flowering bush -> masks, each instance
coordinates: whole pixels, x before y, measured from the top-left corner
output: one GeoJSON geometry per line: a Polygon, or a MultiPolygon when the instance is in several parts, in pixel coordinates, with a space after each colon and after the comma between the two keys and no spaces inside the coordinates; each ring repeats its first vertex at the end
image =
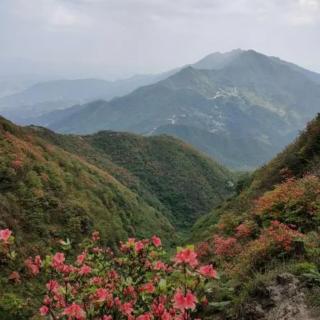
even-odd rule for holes
{"type": "MultiPolygon", "coordinates": [[[[42,258],[38,256],[26,258],[24,265],[30,276],[34,277],[41,273],[47,277],[42,304],[39,308],[39,314],[46,319],[97,319],[106,320],[117,319],[140,320],[151,320],[190,319],[199,318],[199,311],[207,305],[206,290],[208,282],[216,278],[218,274],[212,265],[200,265],[194,247],[180,248],[174,258],[170,261],[164,261],[165,254],[159,238],[154,235],[151,239],[139,240],[131,238],[126,242],[120,244],[118,252],[114,252],[109,248],[99,247],[99,234],[95,232],[90,240],[86,240],[82,245],[82,252],[76,257],[71,259],[65,252],[59,252],[42,258]]],[[[10,230],[0,230],[0,247],[9,247],[11,234],[10,230]]],[[[70,245],[66,242],[61,242],[65,249],[70,245]]],[[[19,274],[15,271],[15,276],[20,278],[19,274]]]]}
{"type": "Polygon", "coordinates": [[[278,221],[272,221],[270,226],[262,230],[260,235],[258,238],[247,243],[244,250],[240,252],[233,262],[232,273],[238,275],[250,273],[250,269],[253,272],[259,271],[259,267],[265,268],[268,262],[277,257],[277,255],[288,255],[292,253],[294,249],[293,242],[304,238],[304,235],[297,231],[292,229],[288,226],[278,221]]]}
{"type": "Polygon", "coordinates": [[[248,223],[242,223],[236,227],[235,230],[236,231],[235,236],[238,238],[245,238],[249,237],[252,233],[252,226],[248,223]]]}
{"type": "Polygon", "coordinates": [[[223,257],[232,257],[236,255],[240,252],[241,248],[241,247],[238,241],[235,237],[226,237],[215,235],[213,238],[214,247],[214,251],[215,255],[223,257]]]}
{"type": "Polygon", "coordinates": [[[290,178],[285,182],[277,186],[273,191],[267,192],[255,202],[254,213],[264,221],[277,220],[290,224],[296,225],[300,230],[305,231],[313,230],[320,223],[320,181],[319,177],[312,175],[307,175],[300,179],[290,178]]]}
{"type": "Polygon", "coordinates": [[[14,238],[12,234],[12,231],[8,229],[2,229],[4,230],[0,230],[0,262],[7,262],[15,258],[15,252],[11,250],[11,245],[14,241],[14,238]]]}

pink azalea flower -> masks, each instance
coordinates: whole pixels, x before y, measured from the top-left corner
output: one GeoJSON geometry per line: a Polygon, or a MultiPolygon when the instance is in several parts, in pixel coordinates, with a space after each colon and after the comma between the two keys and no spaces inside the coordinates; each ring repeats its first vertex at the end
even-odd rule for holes
{"type": "Polygon", "coordinates": [[[130,316],[132,314],[133,310],[134,310],[131,302],[127,302],[123,304],[122,303],[121,309],[122,313],[127,316],[130,316]]]}
{"type": "Polygon", "coordinates": [[[42,316],[46,316],[48,314],[49,310],[50,309],[46,306],[41,306],[39,310],[40,315],[42,316]]]}
{"type": "Polygon", "coordinates": [[[164,263],[161,261],[156,261],[154,267],[155,270],[166,270],[166,266],[165,263],[164,263]]]}
{"type": "Polygon", "coordinates": [[[81,275],[86,275],[90,273],[92,269],[91,268],[91,267],[87,265],[84,265],[80,268],[79,273],[81,275]]]}
{"type": "Polygon", "coordinates": [[[25,260],[25,265],[28,270],[32,275],[36,275],[40,272],[41,258],[38,256],[37,255],[38,259],[37,260],[36,258],[34,262],[31,257],[25,260]],[[39,259],[40,258],[40,261],[39,259]]]}
{"type": "Polygon", "coordinates": [[[109,296],[109,293],[107,289],[103,288],[99,288],[98,290],[97,288],[95,295],[98,301],[101,302],[106,301],[109,296]]]}
{"type": "Polygon", "coordinates": [[[57,292],[60,287],[59,283],[55,280],[49,280],[46,285],[47,290],[55,293],[56,292],[57,292]]]}
{"type": "Polygon", "coordinates": [[[82,320],[85,319],[85,312],[80,305],[79,305],[75,303],[72,304],[66,308],[64,310],[62,314],[67,316],[72,317],[78,320],[82,320]]]}
{"type": "Polygon", "coordinates": [[[34,262],[38,267],[41,267],[42,261],[41,257],[38,255],[36,257],[35,255],[34,262]]]}
{"type": "Polygon", "coordinates": [[[102,319],[103,320],[112,320],[112,316],[110,315],[104,315],[102,319]]]}
{"type": "Polygon", "coordinates": [[[136,320],[151,320],[152,318],[150,314],[151,313],[147,313],[143,314],[137,317],[136,320]]]}
{"type": "Polygon", "coordinates": [[[153,293],[155,290],[155,288],[153,284],[149,282],[145,284],[140,287],[140,291],[142,292],[153,293]]]}
{"type": "Polygon", "coordinates": [[[77,256],[77,260],[76,261],[78,265],[82,265],[86,257],[87,254],[88,253],[85,252],[81,253],[81,254],[77,256]]]}
{"type": "Polygon", "coordinates": [[[181,310],[190,309],[192,310],[195,309],[197,300],[196,301],[196,297],[192,294],[190,290],[187,291],[186,295],[184,295],[181,289],[178,289],[175,294],[173,298],[174,300],[174,308],[181,310]]]}
{"type": "Polygon", "coordinates": [[[152,238],[152,241],[155,247],[160,247],[162,244],[161,239],[158,237],[154,235],[152,238]]]}
{"type": "Polygon", "coordinates": [[[217,272],[210,263],[209,265],[201,266],[199,269],[199,273],[204,276],[210,278],[216,278],[217,276],[217,272]]]}
{"type": "Polygon", "coordinates": [[[172,318],[171,314],[167,311],[165,310],[161,316],[161,320],[171,320],[172,318]]]}
{"type": "Polygon", "coordinates": [[[195,251],[189,248],[185,248],[187,249],[183,249],[178,252],[175,257],[175,262],[178,264],[184,264],[182,263],[188,264],[192,267],[194,267],[198,265],[197,254],[195,251]]]}
{"type": "Polygon", "coordinates": [[[65,259],[65,257],[63,253],[57,252],[53,257],[52,261],[52,265],[55,269],[56,268],[60,266],[64,263],[65,259]]]}
{"type": "Polygon", "coordinates": [[[98,241],[100,239],[100,235],[98,231],[94,231],[92,234],[92,240],[94,241],[98,241]]]}
{"type": "Polygon", "coordinates": [[[8,241],[12,233],[12,231],[8,229],[2,229],[4,230],[0,230],[0,241],[1,239],[4,243],[8,243],[8,241]]]}
{"type": "Polygon", "coordinates": [[[140,252],[142,249],[143,251],[144,245],[142,241],[139,241],[135,243],[135,250],[136,252],[140,252]]]}
{"type": "Polygon", "coordinates": [[[95,276],[97,277],[93,277],[90,281],[92,284],[97,285],[102,285],[103,281],[103,278],[99,277],[95,276]]]}

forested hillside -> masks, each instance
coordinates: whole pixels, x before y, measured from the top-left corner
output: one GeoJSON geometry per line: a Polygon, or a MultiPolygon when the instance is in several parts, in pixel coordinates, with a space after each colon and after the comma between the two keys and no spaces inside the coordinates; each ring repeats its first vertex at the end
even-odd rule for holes
{"type": "MultiPolygon", "coordinates": [[[[68,237],[72,240],[78,240],[95,229],[101,230],[106,240],[113,243],[129,236],[150,236],[156,228],[158,234],[166,238],[177,228],[182,231],[187,227],[199,216],[206,213],[225,198],[232,193],[232,175],[225,169],[179,141],[168,137],[147,138],[111,133],[101,133],[94,136],[81,137],[57,135],[45,129],[39,128],[24,128],[18,127],[1,118],[1,223],[15,229],[18,238],[28,240],[23,244],[36,243],[40,246],[51,240],[68,237]],[[120,148],[113,148],[118,142],[120,148]],[[120,147],[120,139],[124,148],[120,147]]],[[[176,237],[171,235],[168,244],[175,242],[176,237]]]]}

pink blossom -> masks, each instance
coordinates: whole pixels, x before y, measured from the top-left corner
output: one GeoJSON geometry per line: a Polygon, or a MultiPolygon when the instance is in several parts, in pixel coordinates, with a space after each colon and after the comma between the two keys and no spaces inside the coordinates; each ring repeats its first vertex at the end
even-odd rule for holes
{"type": "Polygon", "coordinates": [[[123,314],[128,316],[132,314],[133,310],[133,307],[131,302],[127,302],[123,304],[122,303],[121,310],[123,314]]]}
{"type": "Polygon", "coordinates": [[[155,247],[160,247],[162,244],[161,239],[158,237],[154,235],[152,238],[152,241],[155,247]]]}
{"type": "Polygon", "coordinates": [[[46,285],[47,290],[56,293],[60,287],[59,283],[55,280],[49,280],[46,285]]]}
{"type": "Polygon", "coordinates": [[[155,270],[166,270],[166,266],[165,263],[164,263],[161,261],[156,261],[154,267],[155,270]]]}
{"type": "Polygon", "coordinates": [[[184,264],[182,263],[188,264],[192,267],[194,267],[198,265],[197,254],[195,251],[189,248],[185,248],[187,249],[183,249],[178,252],[175,257],[175,262],[178,264],[184,264]]]}
{"type": "Polygon", "coordinates": [[[56,268],[60,266],[64,263],[65,259],[65,257],[63,253],[59,252],[58,252],[53,256],[52,265],[55,269],[56,268]]]}
{"type": "Polygon", "coordinates": [[[144,245],[142,241],[139,241],[135,243],[135,251],[138,252],[142,251],[144,247],[144,245]]]}
{"type": "Polygon", "coordinates": [[[87,254],[88,253],[85,252],[81,253],[81,254],[77,256],[77,260],[76,261],[78,265],[82,265],[86,257],[87,254]]]}
{"type": "Polygon", "coordinates": [[[195,309],[196,305],[196,301],[197,301],[196,297],[192,294],[190,290],[187,291],[186,295],[183,294],[181,289],[178,289],[175,294],[173,300],[174,298],[174,308],[181,310],[190,309],[192,310],[195,309]]]}
{"type": "Polygon", "coordinates": [[[199,269],[199,273],[204,276],[210,278],[216,278],[217,276],[217,272],[210,263],[209,265],[201,266],[199,269]]]}
{"type": "Polygon", "coordinates": [[[34,260],[30,257],[29,258],[25,260],[25,265],[26,267],[32,275],[37,275],[40,271],[41,264],[42,262],[40,256],[36,256],[34,260]]]}
{"type": "Polygon", "coordinates": [[[92,241],[98,241],[100,238],[100,233],[98,231],[94,231],[92,234],[92,241]]]}
{"type": "Polygon", "coordinates": [[[81,306],[75,303],[72,304],[66,308],[64,310],[62,314],[67,316],[72,317],[78,320],[82,320],[85,319],[85,313],[81,306]]]}
{"type": "Polygon", "coordinates": [[[151,320],[152,318],[150,313],[145,313],[141,315],[136,318],[136,320],[151,320]]]}
{"type": "Polygon", "coordinates": [[[40,307],[39,312],[41,316],[46,316],[48,314],[49,310],[50,309],[46,306],[44,305],[40,307]]]}
{"type": "Polygon", "coordinates": [[[165,310],[161,316],[161,320],[171,320],[172,318],[171,314],[167,311],[165,310]]]}
{"type": "Polygon", "coordinates": [[[4,243],[8,243],[8,241],[12,233],[12,231],[8,229],[2,229],[4,230],[0,230],[0,241],[1,239],[4,243]]]}
{"type": "Polygon", "coordinates": [[[106,301],[107,299],[110,295],[107,289],[103,288],[99,288],[98,290],[97,288],[95,295],[98,301],[101,302],[106,301]]]}
{"type": "Polygon", "coordinates": [[[86,275],[90,273],[92,269],[91,268],[91,267],[87,265],[84,265],[80,268],[79,273],[81,275],[86,275]]]}
{"type": "Polygon", "coordinates": [[[155,289],[154,285],[150,282],[149,282],[145,284],[140,287],[140,291],[143,292],[152,293],[156,290],[155,289]]]}

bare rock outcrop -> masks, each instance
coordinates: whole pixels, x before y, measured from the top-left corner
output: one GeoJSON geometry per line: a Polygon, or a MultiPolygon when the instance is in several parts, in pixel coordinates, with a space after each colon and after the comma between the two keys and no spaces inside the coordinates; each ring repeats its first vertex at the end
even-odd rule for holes
{"type": "Polygon", "coordinates": [[[268,286],[257,289],[257,295],[253,300],[245,306],[244,315],[241,319],[250,320],[319,320],[320,317],[313,314],[306,303],[306,297],[299,280],[293,275],[288,273],[284,273],[277,276],[277,278],[268,286]]]}

